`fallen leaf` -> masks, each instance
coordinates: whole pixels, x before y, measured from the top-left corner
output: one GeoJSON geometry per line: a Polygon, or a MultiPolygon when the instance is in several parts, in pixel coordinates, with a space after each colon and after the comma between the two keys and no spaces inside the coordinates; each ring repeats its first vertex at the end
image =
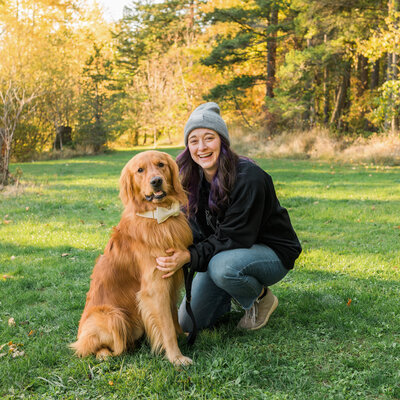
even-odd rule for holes
{"type": "Polygon", "coordinates": [[[23,351],[16,350],[12,352],[12,357],[14,358],[18,357],[26,355],[25,354],[25,352],[23,351]]]}
{"type": "Polygon", "coordinates": [[[349,298],[347,304],[348,307],[351,305],[352,299],[349,298]]]}
{"type": "Polygon", "coordinates": [[[114,382],[112,381],[110,381],[108,382],[110,386],[114,385],[114,382]]]}
{"type": "Polygon", "coordinates": [[[23,343],[22,345],[21,343],[15,344],[11,341],[7,343],[0,346],[0,352],[7,344],[8,346],[8,352],[6,353],[2,353],[1,352],[0,357],[6,356],[5,355],[9,354],[14,358],[22,356],[26,355],[25,354],[25,352],[21,350],[18,349],[18,347],[23,347],[23,343]]]}
{"type": "Polygon", "coordinates": [[[3,220],[3,223],[5,224],[9,224],[13,221],[9,220],[3,220]]]}
{"type": "Polygon", "coordinates": [[[80,222],[83,224],[85,224],[84,220],[80,219],[80,222]]]}
{"type": "Polygon", "coordinates": [[[15,320],[12,316],[11,318],[9,318],[8,322],[8,326],[14,326],[16,325],[15,320]]]}
{"type": "Polygon", "coordinates": [[[70,253],[64,253],[60,256],[62,257],[66,257],[70,255],[70,253]]]}
{"type": "Polygon", "coordinates": [[[34,335],[36,331],[35,330],[31,330],[28,334],[28,336],[30,336],[34,335]]]}
{"type": "Polygon", "coordinates": [[[27,206],[25,209],[27,211],[31,208],[27,206]]]}

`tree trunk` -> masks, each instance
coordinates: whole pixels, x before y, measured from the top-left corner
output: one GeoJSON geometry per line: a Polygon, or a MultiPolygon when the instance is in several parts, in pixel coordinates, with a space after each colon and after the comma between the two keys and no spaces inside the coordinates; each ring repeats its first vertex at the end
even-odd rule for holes
{"type": "MultiPolygon", "coordinates": [[[[397,80],[398,74],[398,55],[395,51],[394,53],[388,53],[387,58],[387,80],[397,80]]],[[[399,0],[388,0],[388,16],[393,19],[394,28],[397,29],[398,27],[398,18],[397,13],[400,8],[399,0]]],[[[386,116],[385,121],[385,129],[391,128],[392,132],[396,131],[398,127],[397,121],[397,117],[394,104],[392,99],[390,99],[391,103],[391,117],[386,116]]]]}
{"type": "Polygon", "coordinates": [[[2,141],[4,140],[0,137],[0,149],[1,151],[0,156],[1,154],[0,161],[0,186],[5,186],[8,184],[9,176],[9,164],[10,150],[10,146],[7,140],[2,141]]]}
{"type": "Polygon", "coordinates": [[[135,130],[133,142],[133,145],[136,146],[139,144],[139,129],[136,128],[135,130]]]}
{"type": "Polygon", "coordinates": [[[363,94],[364,92],[368,87],[368,62],[367,58],[362,55],[359,55],[357,60],[358,66],[357,64],[358,70],[358,75],[360,83],[360,84],[357,89],[358,89],[358,94],[359,96],[363,94]]]}
{"type": "MultiPolygon", "coordinates": [[[[276,61],[277,39],[277,32],[275,31],[268,34],[267,43],[267,70],[266,93],[267,98],[273,98],[274,96],[275,74],[276,72],[276,61]]],[[[279,9],[275,3],[273,4],[270,14],[270,19],[268,25],[270,27],[275,27],[278,23],[278,13],[279,9]]]]}
{"type": "Polygon", "coordinates": [[[335,103],[335,107],[330,120],[330,124],[335,125],[340,129],[340,122],[342,114],[347,102],[348,92],[350,85],[350,63],[346,63],[344,67],[341,82],[337,94],[335,103]]]}
{"type": "Polygon", "coordinates": [[[374,90],[379,87],[379,83],[380,67],[380,60],[378,60],[373,64],[372,69],[371,79],[370,88],[372,90],[374,90]]]}
{"type": "MultiPolygon", "coordinates": [[[[324,118],[324,124],[328,124],[329,120],[330,103],[329,92],[328,84],[329,74],[328,66],[327,65],[324,67],[323,80],[323,90],[324,106],[323,110],[324,118]]],[[[327,36],[325,33],[324,38],[324,42],[326,46],[327,40],[327,36]]]]}

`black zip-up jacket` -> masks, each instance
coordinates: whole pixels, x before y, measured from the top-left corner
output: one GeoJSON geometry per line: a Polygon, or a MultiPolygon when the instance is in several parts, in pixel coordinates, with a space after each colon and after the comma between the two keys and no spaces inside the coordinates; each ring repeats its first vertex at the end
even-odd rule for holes
{"type": "Polygon", "coordinates": [[[286,268],[291,269],[302,250],[300,243],[292,226],[287,210],[281,206],[277,198],[272,179],[269,175],[253,162],[246,160],[240,160],[237,169],[237,175],[234,187],[229,197],[229,204],[226,209],[215,215],[209,210],[208,201],[210,186],[203,176],[200,190],[198,211],[190,220],[194,238],[194,244],[189,247],[191,261],[188,265],[193,271],[206,271],[210,260],[213,256],[222,251],[240,248],[249,248],[255,244],[265,244],[274,250],[286,268]]]}

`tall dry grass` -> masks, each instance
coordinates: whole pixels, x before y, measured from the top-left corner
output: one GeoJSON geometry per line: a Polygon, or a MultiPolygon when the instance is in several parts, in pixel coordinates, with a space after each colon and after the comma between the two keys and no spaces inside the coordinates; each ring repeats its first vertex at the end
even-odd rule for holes
{"type": "Polygon", "coordinates": [[[395,165],[400,165],[400,133],[387,133],[375,134],[367,138],[361,137],[338,137],[333,135],[327,129],[317,128],[306,131],[285,132],[279,135],[266,138],[259,134],[244,132],[239,129],[231,129],[233,146],[238,152],[253,157],[289,158],[312,159],[317,159],[333,161],[395,165]]]}

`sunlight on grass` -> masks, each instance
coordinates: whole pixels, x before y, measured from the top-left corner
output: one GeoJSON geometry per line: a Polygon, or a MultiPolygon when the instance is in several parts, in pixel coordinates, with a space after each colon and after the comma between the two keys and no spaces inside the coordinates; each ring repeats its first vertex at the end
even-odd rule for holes
{"type": "MultiPolygon", "coordinates": [[[[178,372],[164,359],[152,355],[145,340],[133,353],[101,363],[90,357],[82,360],[75,358],[66,346],[75,338],[94,262],[106,244],[113,226],[118,223],[123,208],[117,194],[120,170],[133,155],[133,151],[118,151],[101,156],[13,165],[24,170],[20,189],[0,196],[0,346],[12,342],[18,344],[25,354],[14,358],[11,353],[0,351],[0,397],[5,398],[63,398],[214,399],[256,398],[261,399],[395,399],[400,397],[400,335],[398,329],[400,325],[400,167],[380,168],[294,160],[256,160],[272,176],[280,201],[287,208],[304,249],[293,271],[272,289],[281,303],[265,329],[249,333],[237,331],[235,327],[242,314],[237,308],[223,318],[217,329],[202,332],[193,348],[187,348],[184,340],[180,339],[181,348],[196,361],[190,368],[178,372]],[[15,325],[8,326],[9,318],[14,318],[15,325]]],[[[175,156],[179,149],[167,150],[175,156]]]]}

